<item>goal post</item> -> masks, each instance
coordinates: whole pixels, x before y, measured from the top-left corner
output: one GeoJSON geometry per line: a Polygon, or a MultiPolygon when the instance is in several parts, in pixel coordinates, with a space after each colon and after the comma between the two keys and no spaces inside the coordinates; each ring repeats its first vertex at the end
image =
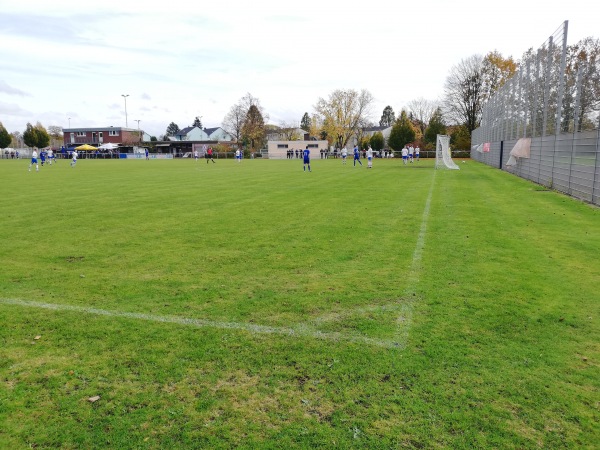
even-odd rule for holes
{"type": "Polygon", "coordinates": [[[450,141],[450,137],[446,135],[437,135],[436,146],[436,154],[435,169],[453,169],[460,170],[459,166],[452,160],[451,155],[449,143],[450,141]]]}

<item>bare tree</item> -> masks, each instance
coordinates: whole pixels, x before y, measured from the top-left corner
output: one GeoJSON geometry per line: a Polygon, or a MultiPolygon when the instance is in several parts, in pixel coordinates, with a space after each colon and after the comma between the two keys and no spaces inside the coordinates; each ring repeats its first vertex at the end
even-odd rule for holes
{"type": "MultiPolygon", "coordinates": [[[[597,125],[597,114],[600,109],[600,40],[592,37],[587,37],[575,44],[568,47],[567,54],[567,84],[566,95],[575,96],[577,89],[576,82],[578,73],[581,69],[579,92],[579,122],[576,126],[576,129],[594,129],[597,125]]],[[[574,120],[574,99],[570,105],[566,106],[563,114],[568,117],[574,120]]],[[[564,122],[568,127],[568,119],[564,122]]]]}
{"type": "Polygon", "coordinates": [[[322,124],[321,130],[326,132],[328,137],[333,141],[338,148],[345,147],[351,137],[359,133],[359,129],[363,123],[370,117],[373,101],[373,97],[371,93],[363,89],[360,93],[351,89],[349,90],[336,90],[332,92],[327,100],[320,98],[314,108],[317,114],[320,118],[319,122],[322,124]]]}
{"type": "Polygon", "coordinates": [[[427,127],[434,113],[439,106],[439,102],[426,99],[422,97],[409,101],[407,106],[412,113],[414,118],[417,122],[422,134],[424,134],[427,127]]]}
{"type": "Polygon", "coordinates": [[[248,93],[239,100],[236,104],[232,106],[230,110],[225,117],[222,123],[222,128],[234,137],[237,142],[240,141],[242,134],[242,129],[246,120],[246,117],[251,107],[254,106],[258,109],[265,123],[268,121],[269,117],[260,104],[259,100],[251,95],[252,94],[248,93]]]}
{"type": "Polygon", "coordinates": [[[236,142],[239,142],[241,137],[241,132],[246,116],[247,112],[242,105],[238,103],[232,106],[230,110],[225,117],[222,123],[223,129],[233,136],[236,142]]]}
{"type": "Polygon", "coordinates": [[[269,116],[264,109],[260,104],[259,98],[253,97],[249,92],[245,96],[240,99],[239,104],[243,106],[247,114],[249,111],[251,106],[256,106],[262,117],[265,123],[269,120],[269,116]]]}
{"type": "Polygon", "coordinates": [[[463,60],[452,68],[446,80],[444,90],[445,90],[444,107],[446,115],[453,123],[466,125],[469,132],[471,132],[479,125],[483,105],[485,98],[485,91],[483,71],[484,67],[484,58],[480,55],[474,55],[463,60]]]}
{"type": "Polygon", "coordinates": [[[296,140],[300,140],[303,138],[298,131],[299,127],[297,123],[281,121],[279,131],[282,136],[283,136],[284,140],[291,141],[296,140]]]}

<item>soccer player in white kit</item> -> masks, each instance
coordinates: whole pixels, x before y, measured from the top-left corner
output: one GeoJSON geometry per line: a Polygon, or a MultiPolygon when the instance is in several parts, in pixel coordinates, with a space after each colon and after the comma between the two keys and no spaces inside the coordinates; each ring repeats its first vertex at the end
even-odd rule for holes
{"type": "Polygon", "coordinates": [[[415,155],[416,161],[419,161],[420,157],[420,148],[417,146],[415,149],[415,155]]]}
{"type": "Polygon", "coordinates": [[[366,152],[366,154],[368,162],[367,168],[372,168],[373,152],[372,148],[369,146],[366,152]]]}
{"type": "Polygon", "coordinates": [[[52,165],[54,160],[55,160],[55,157],[52,149],[49,149],[48,151],[48,155],[49,165],[52,165]]]}
{"type": "Polygon", "coordinates": [[[78,154],[76,150],[73,150],[72,157],[72,162],[70,163],[71,167],[74,167],[77,161],[78,154]]]}
{"type": "Polygon", "coordinates": [[[38,155],[36,151],[34,150],[33,150],[30,164],[28,170],[31,171],[31,168],[34,163],[36,167],[36,171],[39,171],[39,168],[37,158],[38,155]]]}
{"type": "Polygon", "coordinates": [[[413,163],[414,147],[412,145],[408,148],[408,152],[409,162],[412,163],[413,163]]]}
{"type": "Polygon", "coordinates": [[[405,165],[407,164],[408,154],[408,150],[406,146],[405,145],[402,149],[402,156],[403,164],[405,165]]]}
{"type": "Polygon", "coordinates": [[[235,153],[236,162],[239,163],[241,163],[241,153],[239,149],[237,149],[235,153]]]}
{"type": "Polygon", "coordinates": [[[348,148],[344,147],[341,152],[341,154],[343,162],[342,162],[344,166],[346,164],[347,156],[347,149],[348,148]]]}

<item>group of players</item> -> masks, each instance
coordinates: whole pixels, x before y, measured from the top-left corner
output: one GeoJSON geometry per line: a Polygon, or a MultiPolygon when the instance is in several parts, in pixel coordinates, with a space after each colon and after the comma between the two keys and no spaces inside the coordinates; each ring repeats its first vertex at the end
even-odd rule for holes
{"type": "MultiPolygon", "coordinates": [[[[39,156],[40,161],[38,164],[38,154],[36,150],[33,150],[31,159],[28,170],[30,171],[35,164],[36,171],[39,171],[40,163],[42,167],[46,164],[46,162],[50,165],[57,162],[57,160],[52,149],[47,150],[41,149],[39,156]]],[[[75,150],[72,153],[72,159],[70,164],[72,168],[76,165],[78,154],[75,150]]]]}
{"type": "MultiPolygon", "coordinates": [[[[419,161],[420,153],[419,147],[414,148],[411,144],[410,148],[406,146],[402,149],[402,159],[404,164],[415,161],[419,161]]],[[[47,159],[50,166],[56,161],[55,156],[51,148],[47,151],[43,149],[40,153],[40,158],[41,164],[43,167],[47,159]]],[[[311,172],[310,159],[310,151],[308,146],[302,151],[303,161],[303,170],[311,172]]],[[[353,150],[353,165],[356,166],[357,162],[361,167],[360,152],[356,145],[353,150]]],[[[30,172],[33,164],[39,172],[38,155],[34,149],[29,167],[30,172]]],[[[365,153],[368,161],[367,168],[372,168],[373,154],[373,149],[369,146],[365,153]]],[[[214,163],[212,147],[204,154],[207,162],[211,161],[214,163]]],[[[345,147],[341,150],[342,164],[346,164],[348,153],[345,147]]],[[[71,168],[75,166],[77,161],[78,153],[74,150],[72,154],[71,168]]],[[[236,162],[241,162],[242,154],[239,148],[235,153],[236,162]]],[[[194,151],[194,157],[197,161],[199,157],[198,151],[194,151]]],[[[147,148],[146,150],[146,159],[149,159],[147,148]]]]}
{"type": "MultiPolygon", "coordinates": [[[[204,156],[206,160],[207,165],[209,161],[215,162],[213,158],[213,151],[211,147],[209,147],[205,152],[204,156]]],[[[237,163],[240,163],[242,159],[243,155],[243,154],[239,148],[235,152],[235,159],[237,163]]],[[[197,162],[199,159],[199,154],[198,150],[195,150],[193,154],[194,158],[197,162]]]]}
{"type": "MultiPolygon", "coordinates": [[[[418,147],[414,148],[412,145],[408,147],[406,145],[402,150],[402,159],[404,164],[413,163],[413,161],[419,161],[420,157],[420,148],[418,147]]],[[[302,152],[303,158],[303,167],[305,172],[307,167],[309,172],[311,172],[310,161],[310,151],[307,146],[302,152]]],[[[367,160],[367,168],[372,168],[372,165],[374,152],[370,146],[369,146],[365,153],[367,160]]],[[[357,145],[353,150],[353,164],[355,167],[357,163],[362,167],[362,163],[360,159],[360,152],[357,145]]],[[[341,150],[342,164],[345,165],[347,160],[348,152],[345,147],[341,150]]]]}
{"type": "Polygon", "coordinates": [[[413,161],[419,161],[420,157],[420,148],[417,146],[415,149],[412,145],[408,147],[405,145],[401,151],[403,163],[406,165],[408,163],[413,163],[413,161]]]}

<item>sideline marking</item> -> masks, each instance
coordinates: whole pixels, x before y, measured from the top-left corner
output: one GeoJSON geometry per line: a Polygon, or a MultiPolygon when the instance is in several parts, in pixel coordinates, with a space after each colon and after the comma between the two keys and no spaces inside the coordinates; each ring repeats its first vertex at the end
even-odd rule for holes
{"type": "Polygon", "coordinates": [[[422,259],[423,250],[425,245],[425,238],[431,202],[435,180],[436,171],[434,171],[423,214],[419,233],[414,251],[409,273],[407,286],[401,298],[408,299],[400,306],[400,314],[396,320],[397,328],[396,340],[400,348],[405,348],[408,340],[409,330],[411,326],[414,306],[415,301],[413,295],[420,278],[418,270],[422,259]]]}
{"type": "Polygon", "coordinates": [[[312,330],[301,324],[296,327],[280,327],[234,322],[224,322],[173,316],[164,316],[141,313],[116,311],[70,305],[39,302],[14,299],[0,299],[0,304],[21,306],[59,311],[69,311],[109,317],[116,317],[190,326],[199,328],[231,329],[244,331],[254,334],[274,334],[288,336],[306,337],[330,341],[355,343],[387,348],[399,347],[397,343],[391,340],[378,339],[357,335],[353,335],[336,332],[323,332],[312,330]]]}

